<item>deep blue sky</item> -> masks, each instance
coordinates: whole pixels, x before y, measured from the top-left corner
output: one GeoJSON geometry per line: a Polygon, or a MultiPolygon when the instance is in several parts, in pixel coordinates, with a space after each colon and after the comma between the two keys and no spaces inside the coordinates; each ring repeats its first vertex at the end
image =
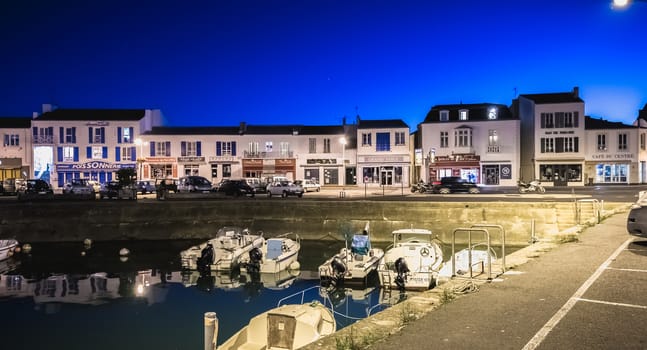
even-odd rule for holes
{"type": "Polygon", "coordinates": [[[66,108],[160,108],[169,125],[236,125],[241,121],[257,124],[339,124],[345,115],[352,122],[357,111],[364,119],[400,118],[413,129],[423,120],[430,107],[437,104],[494,102],[509,105],[516,94],[569,91],[579,85],[588,115],[631,124],[647,101],[647,2],[637,3],[622,11],[611,9],[610,0],[273,0],[158,0],[38,1],[2,1],[0,15],[0,116],[29,116],[47,102],[66,108]]]}

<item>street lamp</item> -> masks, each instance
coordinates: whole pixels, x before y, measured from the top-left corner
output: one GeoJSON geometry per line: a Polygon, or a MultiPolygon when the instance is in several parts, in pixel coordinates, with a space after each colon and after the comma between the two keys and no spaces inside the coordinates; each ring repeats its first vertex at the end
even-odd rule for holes
{"type": "Polygon", "coordinates": [[[142,178],[144,157],[143,156],[143,147],[149,143],[145,142],[139,138],[138,138],[134,140],[135,144],[135,145],[139,146],[139,152],[136,161],[138,164],[138,169],[137,176],[140,181],[142,178]]]}
{"type": "Polygon", "coordinates": [[[342,174],[343,172],[342,180],[342,184],[344,187],[346,182],[345,163],[345,149],[347,142],[346,138],[345,137],[341,137],[339,140],[339,141],[342,146],[342,174]]]}
{"type": "Polygon", "coordinates": [[[647,2],[647,0],[613,0],[612,3],[612,7],[615,9],[620,9],[625,8],[631,5],[632,2],[647,2]]]}

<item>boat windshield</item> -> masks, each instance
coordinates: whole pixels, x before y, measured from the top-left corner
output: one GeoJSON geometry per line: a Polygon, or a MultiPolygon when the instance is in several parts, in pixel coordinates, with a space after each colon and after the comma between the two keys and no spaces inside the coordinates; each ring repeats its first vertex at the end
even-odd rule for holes
{"type": "Polygon", "coordinates": [[[428,243],[432,241],[432,235],[431,231],[425,230],[398,230],[393,233],[394,244],[399,243],[409,242],[414,243],[418,242],[423,243],[428,243]]]}

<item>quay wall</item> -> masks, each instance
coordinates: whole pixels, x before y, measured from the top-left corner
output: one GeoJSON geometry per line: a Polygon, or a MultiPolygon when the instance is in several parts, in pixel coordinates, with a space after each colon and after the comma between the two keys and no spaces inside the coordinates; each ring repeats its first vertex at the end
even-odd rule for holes
{"type": "MultiPolygon", "coordinates": [[[[246,227],[253,231],[263,230],[267,238],[288,232],[296,233],[303,239],[342,239],[344,232],[361,230],[368,221],[374,241],[390,241],[392,230],[411,227],[431,229],[444,242],[450,243],[454,229],[480,224],[501,225],[505,231],[507,244],[526,245],[530,239],[532,229],[538,238],[546,238],[576,224],[584,218],[574,202],[543,202],[539,203],[521,202],[436,202],[345,200],[246,200],[188,201],[157,201],[153,200],[121,201],[26,202],[4,203],[0,208],[0,238],[15,238],[22,242],[73,241],[89,238],[96,241],[132,239],[151,240],[180,239],[208,239],[222,226],[231,225],[246,227]]],[[[489,229],[493,244],[500,242],[501,232],[497,229],[489,229]]],[[[467,233],[457,235],[457,243],[466,243],[467,233]]],[[[613,209],[613,203],[605,203],[605,209],[613,209]]]]}

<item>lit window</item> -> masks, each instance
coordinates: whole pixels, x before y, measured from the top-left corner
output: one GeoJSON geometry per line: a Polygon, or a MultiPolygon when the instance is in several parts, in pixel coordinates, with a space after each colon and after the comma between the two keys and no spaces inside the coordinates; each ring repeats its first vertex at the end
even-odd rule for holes
{"type": "Polygon", "coordinates": [[[273,142],[271,141],[267,141],[265,144],[265,152],[272,152],[273,150],[273,142]]]}
{"type": "Polygon", "coordinates": [[[498,110],[494,107],[490,107],[488,111],[488,119],[492,120],[497,119],[498,114],[498,110]]]}
{"type": "Polygon", "coordinates": [[[459,119],[462,120],[468,120],[468,110],[460,110],[459,113],[459,119]]]}

